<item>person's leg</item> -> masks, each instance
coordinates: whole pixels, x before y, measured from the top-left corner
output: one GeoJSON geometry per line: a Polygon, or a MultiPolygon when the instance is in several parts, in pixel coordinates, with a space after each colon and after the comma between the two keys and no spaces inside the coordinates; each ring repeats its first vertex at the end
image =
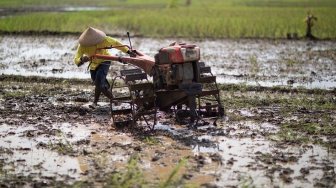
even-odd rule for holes
{"type": "Polygon", "coordinates": [[[110,86],[106,78],[109,70],[110,64],[110,62],[103,62],[99,67],[98,71],[97,69],[95,84],[96,84],[96,88],[100,88],[99,89],[107,98],[112,99],[113,95],[112,94],[109,90],[110,86]]]}
{"type": "Polygon", "coordinates": [[[93,103],[96,105],[98,103],[99,97],[101,93],[101,92],[100,88],[96,86],[97,74],[97,70],[98,72],[99,68],[98,66],[96,70],[90,70],[91,78],[95,85],[94,101],[93,103]]]}

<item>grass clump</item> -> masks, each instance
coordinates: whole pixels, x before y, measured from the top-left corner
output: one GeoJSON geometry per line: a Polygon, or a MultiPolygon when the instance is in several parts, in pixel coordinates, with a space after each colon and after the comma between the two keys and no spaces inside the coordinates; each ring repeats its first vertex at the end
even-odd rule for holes
{"type": "Polygon", "coordinates": [[[332,149],[336,149],[336,142],[332,139],[328,139],[333,137],[336,135],[336,129],[333,123],[309,123],[295,122],[297,123],[288,124],[284,124],[282,125],[280,131],[274,136],[276,137],[271,137],[272,139],[280,141],[296,143],[299,144],[311,142],[314,143],[319,144],[332,149]],[[323,138],[327,138],[327,139],[323,139],[323,138]]]}
{"type": "Polygon", "coordinates": [[[61,142],[54,142],[56,143],[49,142],[48,144],[48,148],[52,149],[50,150],[54,150],[56,151],[60,154],[66,155],[67,154],[72,153],[74,152],[73,147],[70,143],[66,142],[67,143],[64,143],[60,141],[61,142]]]}
{"type": "Polygon", "coordinates": [[[260,68],[257,60],[257,57],[254,55],[249,57],[249,61],[251,65],[249,66],[251,67],[250,70],[253,75],[255,75],[259,72],[260,68]]]}
{"type": "Polygon", "coordinates": [[[138,165],[138,157],[136,156],[132,156],[129,160],[125,170],[121,172],[116,172],[111,175],[107,180],[104,186],[105,188],[114,187],[119,188],[138,187],[146,187],[147,183],[145,182],[143,174],[141,170],[138,165]]]}
{"type": "Polygon", "coordinates": [[[307,143],[309,140],[309,138],[307,137],[301,132],[294,131],[289,125],[284,125],[280,128],[282,129],[277,133],[277,136],[280,141],[302,143],[307,143]]]}
{"type": "Polygon", "coordinates": [[[60,154],[65,155],[69,154],[70,153],[74,153],[74,148],[72,144],[66,139],[63,133],[59,130],[58,130],[57,134],[63,137],[57,141],[53,142],[49,141],[47,145],[48,148],[55,151],[60,154]]]}
{"type": "Polygon", "coordinates": [[[139,158],[137,155],[132,155],[134,156],[131,156],[128,162],[125,170],[117,172],[112,173],[107,179],[104,185],[105,188],[113,187],[114,188],[118,188],[141,187],[152,187],[150,186],[162,188],[175,187],[177,187],[183,185],[182,178],[183,177],[177,178],[178,171],[179,172],[181,168],[181,167],[185,166],[186,162],[186,159],[183,159],[179,161],[179,162],[172,171],[166,180],[163,180],[162,182],[155,185],[150,185],[145,179],[143,172],[139,166],[138,164],[139,158]]]}
{"type": "Polygon", "coordinates": [[[143,138],[143,142],[144,142],[148,145],[156,145],[160,143],[158,139],[152,136],[147,136],[143,138]]]}
{"type": "Polygon", "coordinates": [[[244,188],[254,188],[257,186],[254,186],[254,182],[253,178],[249,175],[247,176],[242,176],[240,181],[239,183],[239,187],[244,188]]]}
{"type": "Polygon", "coordinates": [[[16,98],[23,98],[25,97],[27,93],[23,91],[6,91],[2,94],[0,94],[0,97],[5,99],[16,98]]]}
{"type": "Polygon", "coordinates": [[[179,162],[175,167],[168,177],[167,180],[164,181],[159,187],[161,188],[176,187],[180,184],[182,184],[181,179],[181,178],[177,180],[174,180],[176,177],[181,168],[182,167],[186,165],[186,159],[184,158],[179,161],[179,162]]]}

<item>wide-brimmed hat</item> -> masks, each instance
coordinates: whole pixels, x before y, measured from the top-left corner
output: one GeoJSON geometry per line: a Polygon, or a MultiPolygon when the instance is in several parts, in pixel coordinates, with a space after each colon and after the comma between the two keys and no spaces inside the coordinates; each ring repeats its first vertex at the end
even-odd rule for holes
{"type": "Polygon", "coordinates": [[[106,35],[103,31],[90,27],[83,32],[79,38],[79,44],[82,46],[93,46],[98,44],[103,41],[106,36],[106,35]]]}

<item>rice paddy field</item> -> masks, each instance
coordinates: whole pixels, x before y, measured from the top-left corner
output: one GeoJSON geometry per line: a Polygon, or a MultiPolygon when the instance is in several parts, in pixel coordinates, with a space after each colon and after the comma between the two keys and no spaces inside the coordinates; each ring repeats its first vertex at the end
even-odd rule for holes
{"type": "Polygon", "coordinates": [[[313,32],[318,38],[327,39],[336,39],[336,0],[321,0],[317,1],[311,0],[213,0],[209,1],[195,0],[151,0],[147,1],[141,0],[112,0],[82,1],[68,0],[53,1],[29,0],[25,1],[11,0],[1,0],[0,5],[0,32],[23,32],[30,31],[39,32],[43,31],[58,32],[81,32],[88,26],[100,28],[111,34],[122,34],[129,31],[136,35],[155,37],[224,38],[286,38],[288,33],[295,33],[299,38],[305,35],[305,24],[304,20],[309,10],[318,18],[313,28],[313,32]]]}
{"type": "MultiPolygon", "coordinates": [[[[76,188],[97,187],[192,188],[307,187],[336,187],[336,12],[336,0],[93,0],[0,0],[0,187],[62,187],[76,188]],[[196,44],[201,50],[201,60],[216,78],[221,103],[226,111],[223,117],[207,118],[201,115],[199,121],[193,125],[178,122],[173,111],[157,111],[157,124],[150,131],[143,120],[139,120],[132,126],[116,126],[111,115],[111,104],[108,98],[101,96],[97,109],[90,108],[95,91],[87,65],[78,67],[73,62],[78,44],[78,36],[89,26],[97,27],[126,44],[130,44],[125,32],[130,31],[133,47],[153,58],[159,49],[175,41],[196,44]],[[315,40],[305,39],[306,26],[305,20],[308,10],[317,18],[312,29],[315,40]]],[[[129,64],[112,62],[107,80],[111,81],[122,70],[136,68],[129,64]]],[[[124,54],[114,49],[109,53],[120,56],[124,54]]]]}

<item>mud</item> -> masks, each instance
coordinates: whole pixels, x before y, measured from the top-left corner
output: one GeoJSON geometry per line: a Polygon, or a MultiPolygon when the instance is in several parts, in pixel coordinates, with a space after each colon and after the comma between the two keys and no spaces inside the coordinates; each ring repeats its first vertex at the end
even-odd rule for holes
{"type": "MultiPolygon", "coordinates": [[[[77,68],[72,61],[76,46],[76,38],[72,36],[6,36],[1,36],[0,55],[0,187],[7,187],[98,187],[107,186],[116,187],[120,181],[146,187],[170,186],[221,187],[336,187],[336,143],[335,54],[334,41],[320,41],[313,43],[305,41],[231,40],[209,41],[191,41],[200,44],[204,61],[212,66],[213,73],[219,77],[222,99],[227,116],[220,119],[204,119],[195,127],[177,124],[172,115],[162,112],[158,113],[159,121],[153,132],[141,123],[133,127],[114,127],[111,119],[108,100],[103,97],[97,109],[89,109],[88,104],[93,98],[93,90],[86,67],[77,68]],[[305,77],[309,77],[312,82],[307,82],[305,77]]],[[[169,44],[172,39],[162,40],[156,39],[136,38],[133,45],[152,56],[162,44],[169,44]]],[[[130,66],[114,63],[111,69],[111,74],[130,66]]]]}
{"type": "MultiPolygon", "coordinates": [[[[219,83],[232,84],[241,84],[266,87],[281,86],[299,88],[309,88],[332,89],[336,87],[336,56],[335,41],[315,41],[293,40],[270,40],[241,39],[237,40],[203,40],[199,41],[187,40],[182,41],[194,43],[200,46],[202,59],[207,65],[212,67],[213,74],[217,75],[219,83]]],[[[77,46],[76,37],[72,36],[16,36],[5,35],[1,37],[0,52],[0,74],[31,75],[67,78],[90,78],[89,74],[86,70],[86,66],[78,68],[73,64],[73,57],[77,46]]],[[[172,41],[180,41],[183,39],[162,39],[140,38],[133,38],[133,47],[153,57],[161,47],[169,45],[172,41]]],[[[111,69],[116,72],[128,66],[117,63],[113,64],[111,69]]],[[[128,39],[120,37],[120,41],[127,44],[128,39]]],[[[112,50],[111,53],[121,55],[118,51],[112,50]]]]}
{"type": "MultiPolygon", "coordinates": [[[[325,123],[335,124],[335,105],[324,109],[298,110],[295,106],[294,113],[283,113],[291,102],[279,103],[277,107],[268,107],[267,102],[250,105],[246,104],[242,105],[229,99],[239,95],[242,100],[246,97],[265,96],[278,100],[308,98],[319,99],[320,94],[311,95],[303,93],[269,93],[265,91],[256,91],[242,92],[238,90],[227,91],[223,95],[226,106],[227,116],[214,122],[214,119],[210,119],[194,128],[176,124],[171,114],[159,113],[159,122],[154,131],[150,133],[146,127],[138,127],[118,129],[112,125],[109,112],[109,104],[103,99],[98,109],[92,110],[87,105],[92,98],[93,87],[88,84],[72,84],[66,80],[54,82],[50,78],[50,83],[32,82],[28,79],[20,81],[2,79],[1,84],[1,118],[0,122],[1,186],[60,186],[71,185],[92,186],[115,185],[110,184],[113,174],[127,171],[130,159],[136,156],[138,169],[145,180],[144,186],[156,187],[163,184],[178,165],[181,159],[188,161],[179,168],[172,185],[189,185],[209,187],[213,186],[226,187],[246,186],[269,187],[275,186],[298,187],[308,186],[331,187],[336,185],[335,144],[326,145],[322,143],[335,143],[335,132],[307,134],[302,137],[312,137],[309,141],[302,142],[298,139],[282,139],[281,134],[285,122],[299,122],[309,114],[311,121],[318,120],[319,113],[330,114],[325,123]]],[[[335,100],[333,91],[321,94],[325,98],[335,100]]],[[[295,134],[294,131],[286,134],[295,134]]]]}

